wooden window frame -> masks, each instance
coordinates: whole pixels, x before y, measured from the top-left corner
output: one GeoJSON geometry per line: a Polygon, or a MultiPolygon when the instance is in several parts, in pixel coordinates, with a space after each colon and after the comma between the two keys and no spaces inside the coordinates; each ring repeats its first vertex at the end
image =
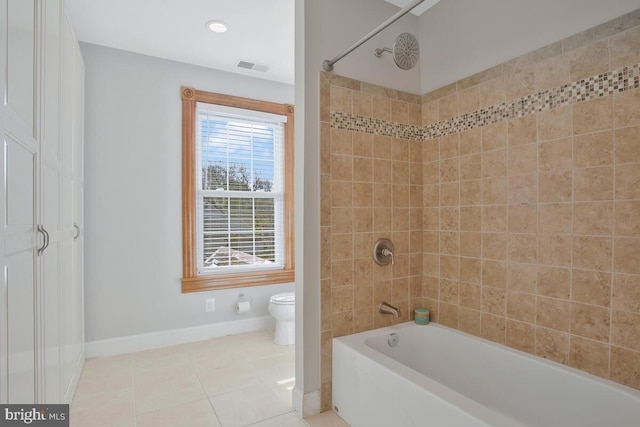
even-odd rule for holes
{"type": "Polygon", "coordinates": [[[294,202],[293,198],[294,186],[294,106],[197,90],[191,87],[181,87],[182,109],[182,206],[183,260],[182,292],[186,293],[212,290],[293,282],[295,278],[294,261],[294,202]],[[285,170],[284,199],[284,240],[285,252],[284,256],[285,266],[282,270],[263,271],[207,275],[197,275],[197,228],[196,217],[197,213],[196,178],[196,106],[198,102],[270,113],[288,117],[284,131],[284,166],[285,170]]]}

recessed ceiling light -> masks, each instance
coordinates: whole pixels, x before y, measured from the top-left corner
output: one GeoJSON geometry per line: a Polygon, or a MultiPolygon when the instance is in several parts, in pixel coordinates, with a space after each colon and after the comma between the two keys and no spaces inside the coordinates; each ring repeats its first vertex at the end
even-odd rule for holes
{"type": "Polygon", "coordinates": [[[212,21],[208,21],[205,25],[210,31],[218,33],[222,33],[226,32],[228,28],[226,23],[222,21],[216,20],[210,20],[212,21]]]}

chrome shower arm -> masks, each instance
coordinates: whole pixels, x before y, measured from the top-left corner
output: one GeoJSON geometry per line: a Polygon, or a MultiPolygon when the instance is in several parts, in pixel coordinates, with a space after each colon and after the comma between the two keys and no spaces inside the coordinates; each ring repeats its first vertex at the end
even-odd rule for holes
{"type": "Polygon", "coordinates": [[[379,58],[381,57],[383,52],[386,52],[393,53],[392,49],[390,48],[376,48],[374,52],[375,56],[379,58]]]}
{"type": "Polygon", "coordinates": [[[333,65],[377,34],[387,27],[395,22],[425,1],[423,0],[414,0],[406,6],[366,35],[354,44],[332,59],[323,61],[323,69],[328,72],[333,71],[333,65]]]}

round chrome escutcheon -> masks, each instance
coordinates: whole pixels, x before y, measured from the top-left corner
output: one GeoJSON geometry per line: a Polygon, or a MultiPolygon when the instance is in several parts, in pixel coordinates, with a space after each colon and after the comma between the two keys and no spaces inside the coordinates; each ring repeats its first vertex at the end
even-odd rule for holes
{"type": "Polygon", "coordinates": [[[392,347],[395,347],[398,343],[399,338],[397,334],[395,333],[391,333],[388,337],[388,345],[392,347]]]}

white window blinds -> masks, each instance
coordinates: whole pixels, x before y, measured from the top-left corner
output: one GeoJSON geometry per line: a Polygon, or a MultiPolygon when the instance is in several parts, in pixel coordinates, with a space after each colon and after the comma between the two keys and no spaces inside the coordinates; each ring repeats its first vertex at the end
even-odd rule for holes
{"type": "Polygon", "coordinates": [[[284,125],[287,117],[208,104],[197,104],[197,153],[196,157],[198,250],[198,274],[226,273],[284,268],[283,204],[284,200],[284,125]]]}

